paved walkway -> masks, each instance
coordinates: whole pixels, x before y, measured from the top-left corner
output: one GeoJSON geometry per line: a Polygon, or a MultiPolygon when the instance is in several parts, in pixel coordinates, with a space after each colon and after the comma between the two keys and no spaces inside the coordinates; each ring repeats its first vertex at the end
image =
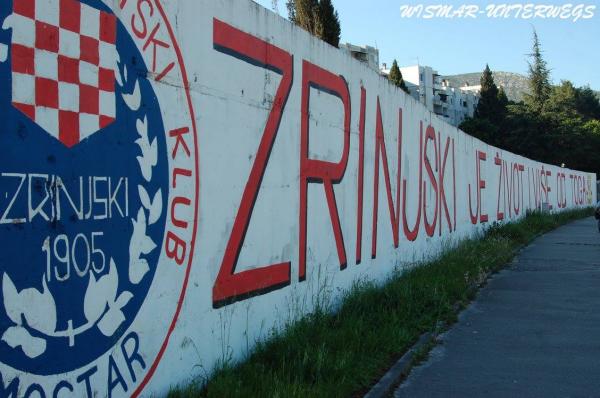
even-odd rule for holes
{"type": "Polygon", "coordinates": [[[462,313],[457,324],[440,338],[441,342],[432,352],[428,361],[421,366],[414,369],[408,379],[394,392],[396,397],[600,397],[600,237],[595,219],[590,218],[567,225],[538,239],[521,254],[509,268],[493,277],[472,305],[462,313]]]}

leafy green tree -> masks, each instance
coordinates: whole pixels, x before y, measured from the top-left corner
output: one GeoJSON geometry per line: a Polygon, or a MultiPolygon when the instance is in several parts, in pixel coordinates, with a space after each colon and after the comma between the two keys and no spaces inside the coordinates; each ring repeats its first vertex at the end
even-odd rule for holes
{"type": "Polygon", "coordinates": [[[530,94],[525,94],[525,102],[536,112],[541,112],[551,93],[550,74],[547,64],[543,57],[540,42],[536,31],[534,29],[533,34],[533,46],[532,53],[528,55],[532,58],[529,62],[529,84],[530,94]]]}
{"type": "Polygon", "coordinates": [[[338,14],[333,5],[331,0],[288,0],[286,4],[288,9],[289,18],[292,22],[306,30],[317,37],[336,47],[339,46],[341,32],[341,28],[338,14]]]}
{"type": "Polygon", "coordinates": [[[502,142],[496,145],[515,153],[543,162],[559,165],[564,163],[567,167],[580,170],[594,172],[600,175],[600,119],[587,120],[576,110],[575,101],[577,89],[568,82],[564,82],[559,86],[553,89],[544,111],[540,113],[536,112],[529,106],[525,104],[512,104],[507,107],[507,116],[502,137],[502,142]]]}
{"type": "Polygon", "coordinates": [[[487,66],[481,78],[481,99],[474,118],[466,120],[460,127],[466,132],[488,143],[535,160],[556,165],[564,164],[570,168],[600,174],[600,103],[596,94],[588,87],[577,88],[568,80],[555,87],[550,86],[548,67],[543,59],[537,34],[534,32],[533,60],[530,64],[530,86],[531,92],[524,103],[509,103],[504,90],[495,86],[491,72],[487,66]]]}
{"type": "Polygon", "coordinates": [[[600,102],[595,92],[588,86],[577,89],[576,107],[578,112],[586,119],[600,119],[600,102]]]}
{"type": "Polygon", "coordinates": [[[571,82],[567,80],[563,80],[560,85],[552,88],[544,109],[545,112],[562,113],[564,117],[575,117],[578,115],[577,106],[577,90],[571,82]]]}
{"type": "Polygon", "coordinates": [[[500,131],[498,126],[494,124],[488,119],[484,118],[479,118],[476,117],[472,118],[467,118],[460,124],[459,128],[468,134],[485,142],[491,145],[495,145],[499,146],[499,135],[500,131]]]}
{"type": "Polygon", "coordinates": [[[589,133],[594,135],[600,138],[600,120],[598,119],[591,119],[593,120],[586,121],[583,126],[589,133]]]}
{"type": "Polygon", "coordinates": [[[408,87],[407,87],[402,75],[401,71],[398,65],[397,60],[394,60],[389,74],[389,81],[407,93],[409,93],[408,87]]]}
{"type": "Polygon", "coordinates": [[[513,153],[533,159],[541,161],[549,161],[548,154],[552,149],[547,140],[544,139],[545,124],[540,115],[532,111],[531,108],[523,103],[508,104],[506,118],[504,122],[502,139],[494,144],[513,153]]]}

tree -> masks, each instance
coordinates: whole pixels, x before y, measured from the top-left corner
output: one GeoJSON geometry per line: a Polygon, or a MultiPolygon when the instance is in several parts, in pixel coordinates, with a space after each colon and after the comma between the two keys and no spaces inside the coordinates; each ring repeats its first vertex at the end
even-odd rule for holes
{"type": "Polygon", "coordinates": [[[522,103],[517,103],[507,105],[507,114],[503,126],[502,140],[494,144],[501,148],[509,151],[535,160],[553,163],[548,154],[556,153],[556,148],[552,148],[550,140],[544,138],[545,124],[540,115],[532,111],[530,107],[522,103]]]}
{"type": "Polygon", "coordinates": [[[500,85],[497,98],[498,104],[498,120],[502,121],[506,118],[507,112],[507,106],[509,105],[509,101],[506,93],[503,87],[501,86],[500,85]]]}
{"type": "Polygon", "coordinates": [[[556,117],[556,114],[563,118],[581,118],[583,122],[592,119],[600,120],[600,103],[594,92],[588,87],[584,87],[576,88],[570,81],[565,80],[558,86],[552,88],[551,94],[546,104],[544,112],[551,113],[550,117],[556,117]]]}
{"type": "Polygon", "coordinates": [[[538,112],[542,111],[546,102],[550,96],[551,91],[550,78],[550,73],[546,62],[543,57],[540,42],[537,33],[534,28],[533,35],[533,46],[532,53],[528,55],[532,58],[529,62],[529,84],[530,94],[525,94],[525,100],[528,106],[530,106],[533,111],[538,112]]]}
{"type": "Polygon", "coordinates": [[[318,0],[288,0],[286,4],[288,9],[289,18],[291,22],[313,34],[315,34],[317,26],[316,27],[319,13],[319,4],[318,0]]]}
{"type": "Polygon", "coordinates": [[[467,118],[460,124],[459,128],[468,134],[483,141],[492,145],[501,145],[498,143],[499,135],[499,129],[497,125],[491,123],[489,119],[479,118],[473,117],[475,118],[467,118]]]}
{"type": "Polygon", "coordinates": [[[576,89],[576,106],[577,110],[584,118],[589,119],[600,119],[600,102],[595,92],[588,86],[576,89]]]}
{"type": "Polygon", "coordinates": [[[475,113],[475,117],[486,119],[496,124],[501,123],[501,116],[505,113],[504,109],[506,105],[502,105],[500,101],[498,88],[494,81],[493,74],[487,63],[480,79],[481,88],[480,91],[480,98],[475,113]]]}
{"type": "Polygon", "coordinates": [[[504,87],[500,86],[498,93],[498,101],[501,106],[506,107],[509,103],[509,101],[506,93],[504,89],[504,87]]]}
{"type": "Polygon", "coordinates": [[[341,30],[338,13],[333,6],[331,0],[288,0],[286,4],[287,6],[290,21],[301,27],[317,37],[336,47],[340,46],[339,45],[341,30]]]}
{"type": "Polygon", "coordinates": [[[563,80],[560,85],[552,88],[545,105],[544,111],[555,114],[560,113],[562,117],[574,117],[578,116],[577,105],[577,90],[571,82],[567,80],[563,80]]]}
{"type": "Polygon", "coordinates": [[[339,45],[341,30],[338,13],[334,8],[331,0],[321,0],[319,4],[320,26],[321,31],[319,37],[328,43],[336,47],[339,47],[339,45]]]}
{"type": "Polygon", "coordinates": [[[459,127],[464,131],[488,143],[509,151],[541,162],[559,165],[564,163],[570,168],[600,173],[600,102],[595,92],[588,87],[577,88],[568,80],[555,87],[550,86],[548,67],[543,59],[537,34],[534,32],[533,60],[530,64],[530,84],[531,94],[527,97],[525,103],[509,103],[504,90],[495,86],[492,73],[487,66],[482,75],[481,82],[481,97],[475,117],[464,121],[459,127]]]}
{"type": "Polygon", "coordinates": [[[401,89],[407,93],[409,93],[408,87],[406,85],[399,67],[397,61],[398,60],[394,60],[392,66],[390,70],[389,77],[390,82],[401,89]]]}

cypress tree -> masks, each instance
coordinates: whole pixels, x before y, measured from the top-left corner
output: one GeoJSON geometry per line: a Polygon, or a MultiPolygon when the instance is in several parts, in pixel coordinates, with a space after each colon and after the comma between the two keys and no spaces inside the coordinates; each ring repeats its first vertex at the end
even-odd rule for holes
{"type": "Polygon", "coordinates": [[[330,44],[337,47],[339,46],[341,30],[338,14],[330,0],[288,0],[286,4],[287,6],[290,21],[330,44]]]}
{"type": "Polygon", "coordinates": [[[537,33],[534,28],[533,35],[533,46],[532,53],[528,55],[532,58],[529,62],[529,85],[530,93],[525,96],[525,100],[527,104],[533,111],[538,113],[542,111],[546,102],[550,96],[551,92],[550,77],[550,73],[546,62],[543,58],[540,42],[537,33]]]}
{"type": "Polygon", "coordinates": [[[474,115],[478,118],[483,118],[492,121],[498,121],[499,113],[502,107],[499,102],[499,91],[494,81],[492,72],[487,64],[483,72],[480,81],[481,86],[480,93],[480,98],[474,115]]]}
{"type": "Polygon", "coordinates": [[[504,89],[504,87],[500,86],[498,94],[498,100],[501,106],[506,107],[509,103],[509,101],[506,93],[504,89]]]}
{"type": "Polygon", "coordinates": [[[498,120],[503,120],[506,116],[508,111],[507,106],[509,105],[509,101],[506,93],[503,87],[501,85],[499,88],[498,97],[498,101],[499,111],[498,120]]]}
{"type": "Polygon", "coordinates": [[[396,86],[400,88],[407,93],[409,93],[409,91],[406,85],[399,67],[397,61],[398,60],[394,60],[389,74],[389,80],[396,86]]]}
{"type": "Polygon", "coordinates": [[[314,35],[316,34],[318,15],[319,17],[319,4],[318,0],[288,0],[286,4],[287,6],[290,21],[314,35]]]}
{"type": "Polygon", "coordinates": [[[320,37],[328,43],[336,47],[339,47],[339,45],[341,30],[338,13],[335,9],[331,1],[332,0],[321,0],[319,6],[319,12],[321,27],[320,37]]]}

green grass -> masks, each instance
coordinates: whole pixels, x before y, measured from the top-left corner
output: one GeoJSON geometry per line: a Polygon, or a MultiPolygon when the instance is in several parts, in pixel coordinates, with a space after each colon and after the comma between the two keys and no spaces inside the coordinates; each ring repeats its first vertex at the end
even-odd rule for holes
{"type": "Polygon", "coordinates": [[[536,213],[530,214],[520,222],[503,225],[493,225],[482,238],[464,241],[435,260],[395,275],[383,287],[365,283],[355,287],[348,294],[337,313],[331,314],[323,310],[307,316],[291,325],[283,332],[258,345],[246,361],[238,365],[222,365],[210,379],[172,390],[167,397],[213,397],[217,398],[240,397],[343,397],[360,396],[425,332],[434,330],[441,324],[450,324],[456,321],[456,310],[468,304],[489,275],[503,268],[516,254],[517,250],[540,234],[551,230],[570,221],[592,215],[592,210],[578,210],[555,215],[536,213]]]}

